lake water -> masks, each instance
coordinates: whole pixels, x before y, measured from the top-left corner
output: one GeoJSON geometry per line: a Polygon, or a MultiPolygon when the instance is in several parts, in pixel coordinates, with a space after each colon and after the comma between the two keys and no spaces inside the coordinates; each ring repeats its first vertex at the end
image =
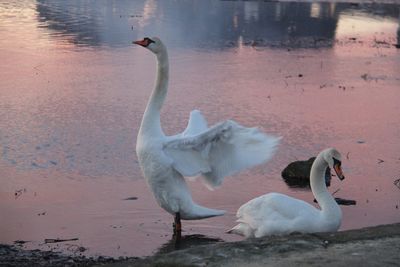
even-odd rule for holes
{"type": "Polygon", "coordinates": [[[169,49],[171,74],[169,94],[162,112],[162,125],[166,134],[174,134],[185,129],[190,110],[199,108],[211,124],[229,118],[247,126],[258,126],[269,133],[283,137],[276,156],[268,163],[226,179],[220,189],[207,191],[200,181],[189,182],[195,201],[207,207],[228,210],[225,216],[204,220],[183,222],[184,234],[191,244],[243,239],[224,233],[234,224],[237,207],[253,198],[272,191],[285,193],[312,203],[313,198],[310,190],[289,188],[279,175],[286,165],[295,160],[307,159],[327,147],[336,147],[344,157],[343,163],[346,180],[340,182],[334,176],[330,190],[335,196],[358,201],[356,206],[341,206],[344,214],[341,230],[352,229],[400,221],[400,190],[393,182],[400,177],[400,50],[394,46],[400,43],[400,4],[303,3],[248,1],[52,1],[38,0],[34,1],[1,1],[0,6],[0,191],[0,243],[12,243],[17,240],[27,241],[25,248],[53,249],[69,253],[81,253],[78,247],[85,247],[84,255],[143,256],[171,249],[172,217],[157,206],[142,177],[135,154],[136,136],[144,109],[155,79],[155,57],[145,49],[131,45],[132,41],[148,36],[160,36],[169,49]],[[79,238],[79,240],[54,244],[44,244],[47,238],[79,238]]]}

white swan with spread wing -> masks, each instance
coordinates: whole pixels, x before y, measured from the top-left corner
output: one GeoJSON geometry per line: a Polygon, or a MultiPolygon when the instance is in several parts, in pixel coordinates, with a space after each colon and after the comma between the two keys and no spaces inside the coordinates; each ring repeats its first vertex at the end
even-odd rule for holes
{"type": "Polygon", "coordinates": [[[158,37],[142,39],[133,43],[146,48],[155,54],[157,59],[157,76],[156,83],[145,110],[137,138],[136,151],[144,176],[159,205],[166,211],[175,216],[174,234],[181,231],[181,219],[191,220],[223,215],[225,211],[203,207],[193,202],[191,194],[185,181],[184,177],[201,175],[209,186],[215,187],[220,185],[224,177],[234,174],[245,169],[265,162],[271,158],[279,139],[262,133],[256,128],[246,128],[233,121],[229,120],[220,123],[209,128],[205,119],[198,110],[191,111],[188,126],[183,133],[173,136],[167,136],[163,133],[160,122],[160,111],[166,97],[168,84],[169,68],[167,49],[158,37]]]}
{"type": "Polygon", "coordinates": [[[334,169],[339,179],[343,181],[344,177],[341,168],[341,155],[336,149],[328,148],[319,153],[312,166],[310,176],[311,189],[321,208],[322,209],[318,209],[304,201],[281,194],[277,193],[269,193],[251,200],[240,207],[237,212],[237,220],[238,224],[227,232],[238,234],[247,237],[259,237],[271,235],[288,234],[294,232],[310,233],[315,232],[320,232],[337,231],[341,225],[342,213],[340,208],[333,197],[327,190],[325,182],[325,171],[328,166],[334,169]]]}

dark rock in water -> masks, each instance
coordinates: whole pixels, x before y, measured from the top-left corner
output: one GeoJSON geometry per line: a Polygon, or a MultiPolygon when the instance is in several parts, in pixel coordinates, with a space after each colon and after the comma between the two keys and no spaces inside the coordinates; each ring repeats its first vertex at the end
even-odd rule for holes
{"type": "Polygon", "coordinates": [[[356,205],[356,200],[345,199],[337,197],[335,199],[338,204],[341,205],[356,205]]]}
{"type": "MultiPolygon", "coordinates": [[[[310,173],[311,167],[316,157],[312,157],[306,161],[296,161],[291,163],[283,170],[281,174],[288,186],[293,187],[310,187],[310,173]]],[[[325,181],[327,186],[330,186],[331,176],[330,168],[328,167],[325,173],[325,181]]]]}
{"type": "MultiPolygon", "coordinates": [[[[334,198],[338,205],[342,205],[347,206],[352,205],[356,205],[356,200],[345,199],[337,197],[335,198],[334,198]]],[[[318,203],[316,199],[313,200],[315,201],[313,202],[318,203]]]]}

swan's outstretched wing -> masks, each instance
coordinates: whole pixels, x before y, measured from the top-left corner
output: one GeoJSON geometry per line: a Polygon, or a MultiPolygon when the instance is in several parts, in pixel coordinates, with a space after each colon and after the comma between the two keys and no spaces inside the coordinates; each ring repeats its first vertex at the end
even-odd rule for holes
{"type": "Polygon", "coordinates": [[[198,135],[199,134],[208,130],[208,124],[206,120],[199,110],[192,110],[189,119],[188,124],[185,130],[181,133],[171,136],[166,136],[166,140],[169,141],[174,140],[174,141],[180,138],[198,135]]]}
{"type": "Polygon", "coordinates": [[[206,120],[199,110],[192,110],[190,114],[190,116],[187,127],[182,133],[182,136],[187,136],[196,135],[205,131],[208,129],[208,124],[206,120]]]}
{"type": "Polygon", "coordinates": [[[168,141],[164,145],[164,152],[172,159],[174,168],[184,176],[194,176],[202,174],[207,184],[213,187],[219,186],[222,182],[224,177],[234,174],[245,169],[265,162],[271,158],[279,139],[265,134],[260,131],[256,128],[247,128],[240,125],[233,121],[229,120],[212,127],[199,134],[178,137],[168,141]]]}

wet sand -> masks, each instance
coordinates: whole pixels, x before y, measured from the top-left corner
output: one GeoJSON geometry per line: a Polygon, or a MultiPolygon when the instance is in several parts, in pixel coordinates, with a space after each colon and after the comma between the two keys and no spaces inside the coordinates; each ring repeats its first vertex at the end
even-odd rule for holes
{"type": "Polygon", "coordinates": [[[290,236],[262,238],[230,243],[201,246],[186,250],[173,252],[168,254],[150,257],[144,260],[130,261],[106,265],[111,267],[142,266],[247,266],[251,267],[266,266],[379,266],[397,266],[400,259],[398,252],[400,248],[400,224],[389,225],[332,233],[310,234],[295,234],[290,236]]]}
{"type": "Polygon", "coordinates": [[[395,224],[352,230],[335,233],[305,234],[295,234],[288,236],[251,239],[245,241],[203,245],[198,245],[192,248],[163,253],[142,259],[136,258],[117,259],[103,258],[92,259],[81,257],[72,257],[53,252],[33,251],[24,251],[18,248],[0,245],[0,263],[6,266],[30,266],[34,265],[47,266],[102,266],[117,267],[140,266],[243,266],[322,266],[378,266],[397,266],[400,259],[398,252],[400,248],[400,224],[395,224]]]}

